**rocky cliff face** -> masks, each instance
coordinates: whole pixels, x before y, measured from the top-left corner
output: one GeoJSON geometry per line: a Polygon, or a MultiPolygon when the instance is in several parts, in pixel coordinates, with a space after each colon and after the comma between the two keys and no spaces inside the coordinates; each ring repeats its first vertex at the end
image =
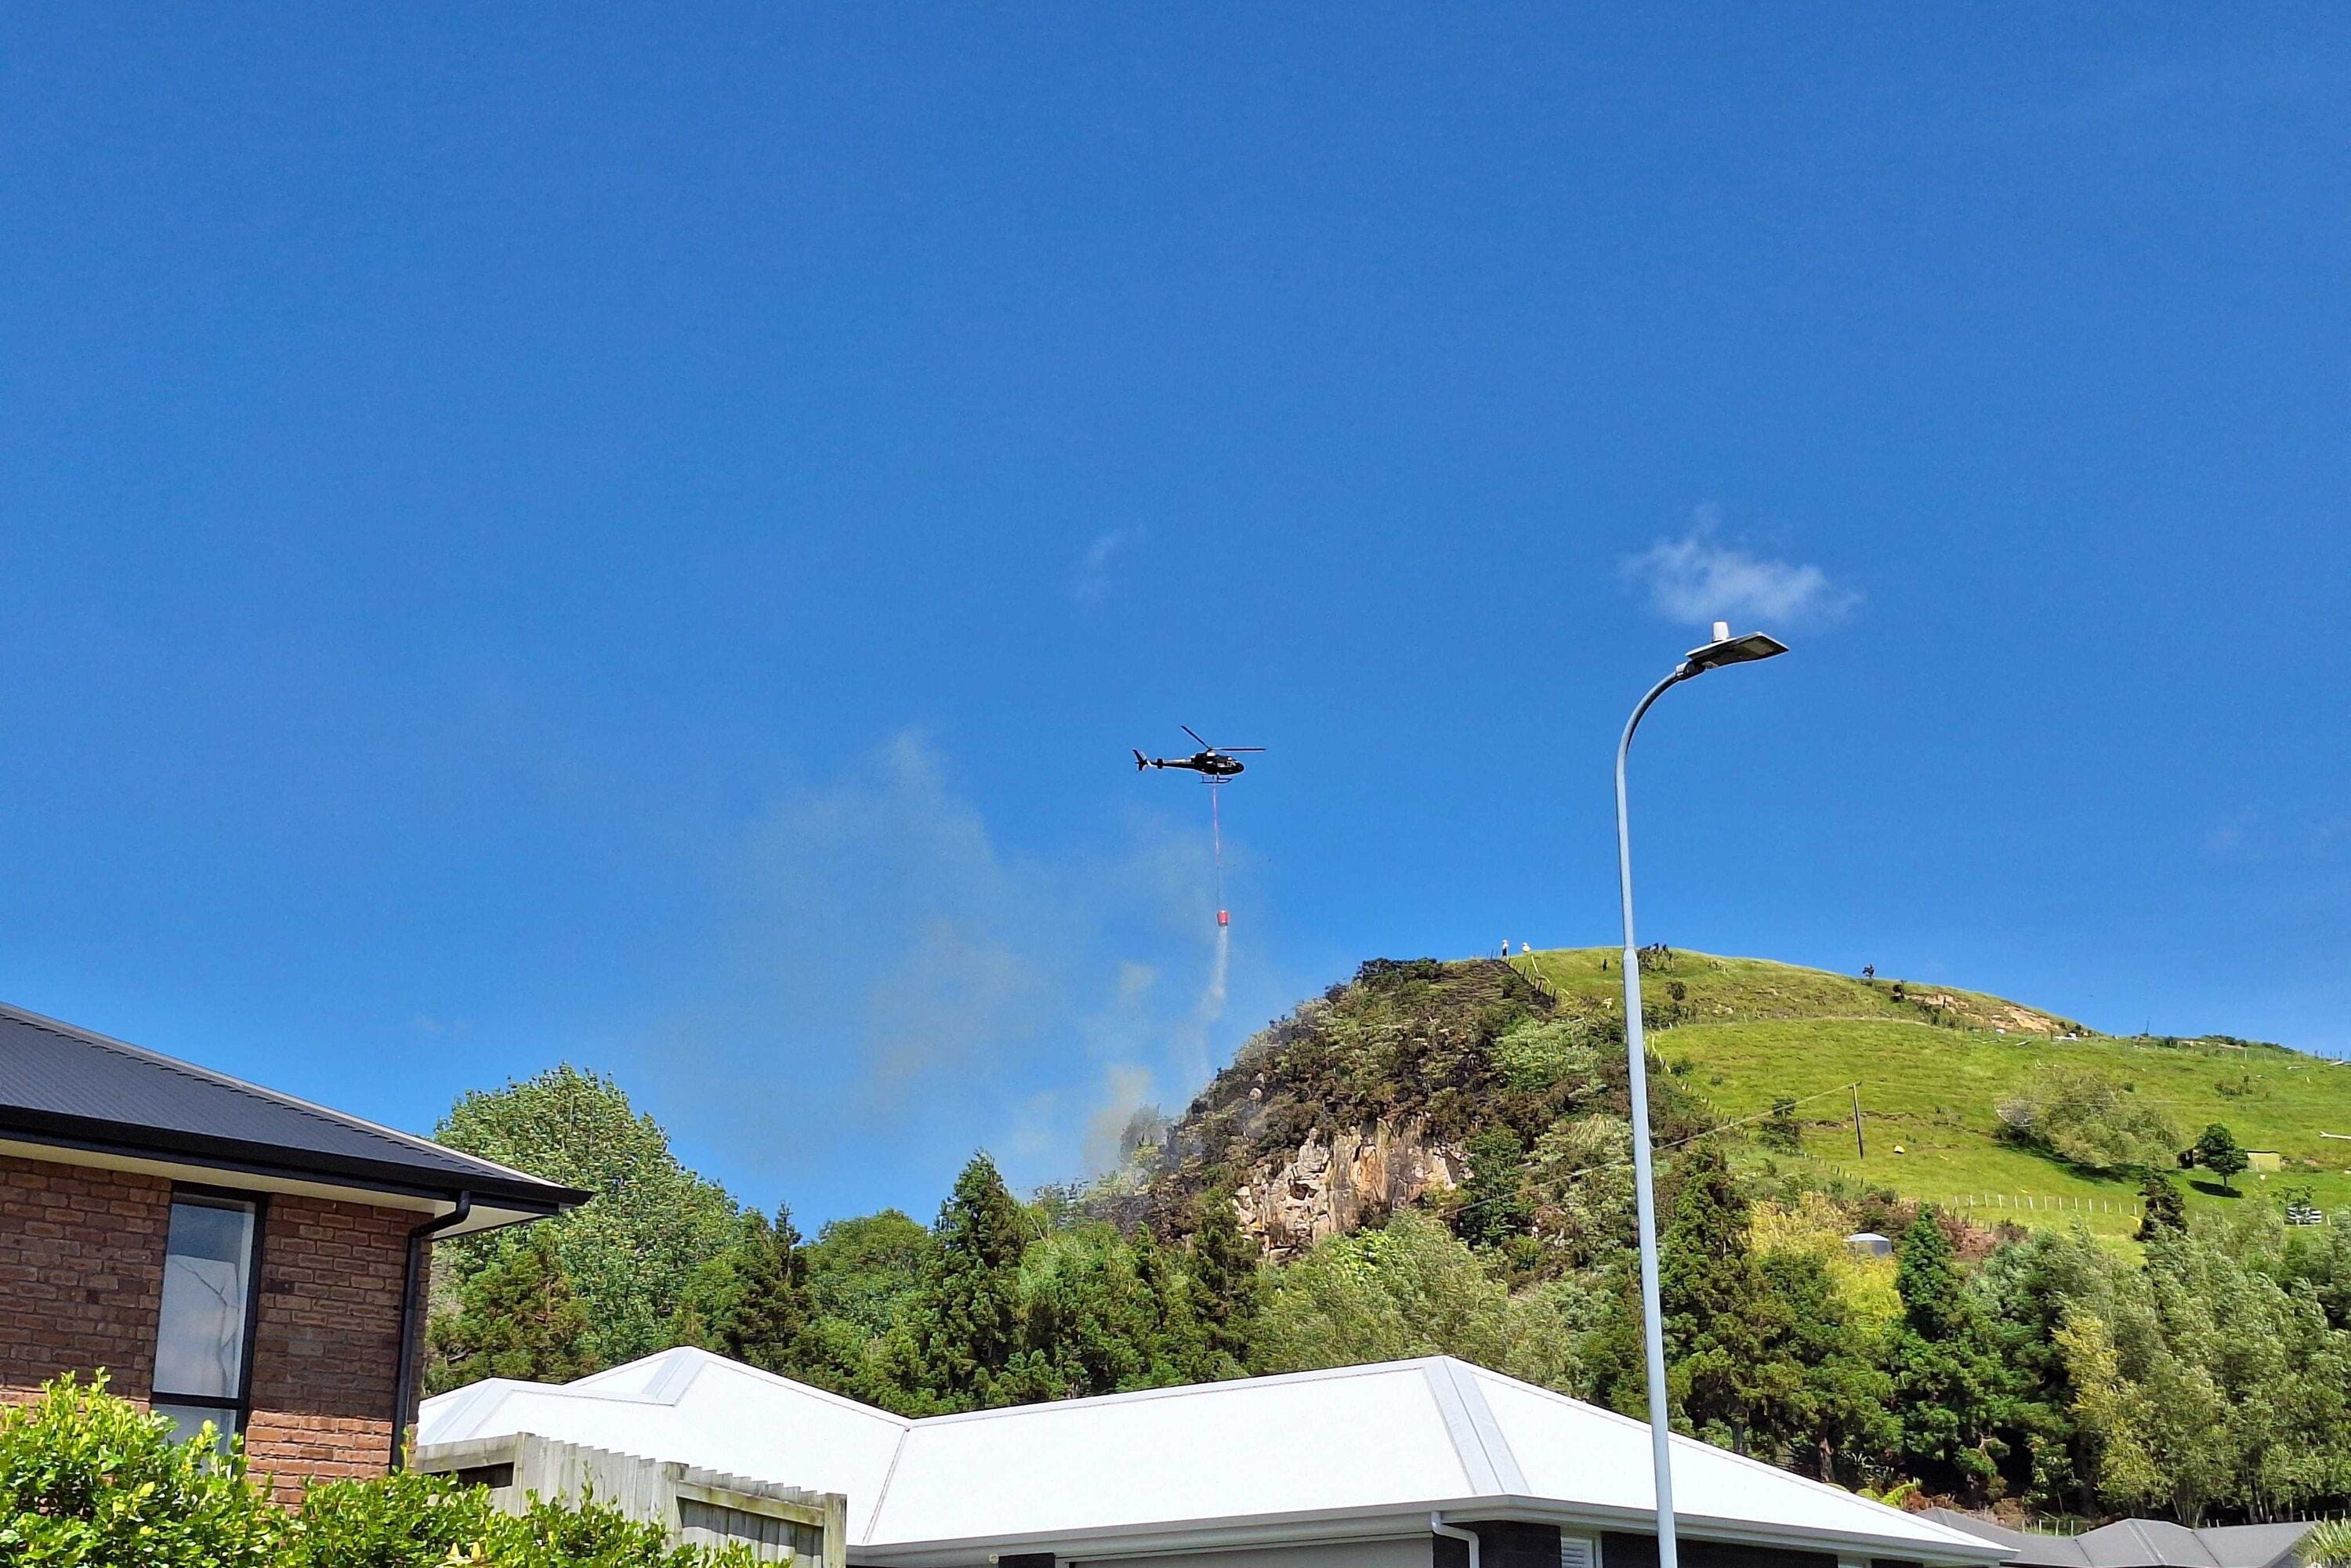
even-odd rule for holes
{"type": "MultiPolygon", "coordinates": [[[[1483,1133],[1508,1132],[1528,1151],[1558,1124],[1597,1114],[1624,1115],[1626,1092],[1620,1031],[1602,1008],[1568,1007],[1499,960],[1366,962],[1353,977],[1250,1038],[1137,1166],[1140,1181],[1096,1198],[1098,1211],[1122,1224],[1149,1223],[1169,1237],[1196,1229],[1207,1204],[1227,1205],[1273,1260],[1293,1259],[1324,1239],[1380,1224],[1400,1206],[1425,1205],[1468,1182],[1469,1143],[1483,1133]]],[[[1658,1124],[1694,1133],[1699,1124],[1675,1111],[1671,1079],[1652,1084],[1665,1114],[1658,1124]]]]}
{"type": "Polygon", "coordinates": [[[1243,1228],[1260,1241],[1269,1258],[1280,1261],[1300,1254],[1325,1237],[1348,1233],[1428,1194],[1454,1189],[1467,1177],[1466,1155],[1459,1145],[1430,1141],[1425,1118],[1395,1119],[1384,1116],[1356,1132],[1332,1136],[1314,1129],[1287,1159],[1259,1163],[1232,1197],[1243,1228]]]}

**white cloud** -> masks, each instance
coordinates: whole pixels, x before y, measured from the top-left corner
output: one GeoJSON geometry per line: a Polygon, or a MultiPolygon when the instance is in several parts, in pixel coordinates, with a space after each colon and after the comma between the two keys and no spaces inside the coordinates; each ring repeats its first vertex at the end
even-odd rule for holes
{"type": "Polygon", "coordinates": [[[1762,558],[1718,540],[1719,520],[1713,507],[1700,507],[1683,537],[1664,540],[1619,564],[1624,581],[1644,591],[1658,614],[1677,622],[1704,626],[1717,620],[1728,620],[1740,629],[1819,623],[1838,619],[1859,602],[1860,595],[1836,586],[1818,566],[1762,558]]]}
{"type": "Polygon", "coordinates": [[[1089,605],[1100,602],[1110,591],[1110,569],[1114,558],[1144,538],[1142,528],[1121,528],[1100,534],[1082,554],[1069,590],[1071,600],[1089,605]]]}

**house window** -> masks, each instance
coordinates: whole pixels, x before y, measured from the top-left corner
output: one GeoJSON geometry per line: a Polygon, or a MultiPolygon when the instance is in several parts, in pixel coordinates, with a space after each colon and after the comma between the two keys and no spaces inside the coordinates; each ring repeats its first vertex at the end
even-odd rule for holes
{"type": "Polygon", "coordinates": [[[256,1200],[183,1188],[174,1193],[169,1224],[151,1407],[174,1420],[177,1438],[193,1437],[207,1420],[213,1423],[222,1442],[243,1430],[250,1384],[260,1207],[256,1200]]]}

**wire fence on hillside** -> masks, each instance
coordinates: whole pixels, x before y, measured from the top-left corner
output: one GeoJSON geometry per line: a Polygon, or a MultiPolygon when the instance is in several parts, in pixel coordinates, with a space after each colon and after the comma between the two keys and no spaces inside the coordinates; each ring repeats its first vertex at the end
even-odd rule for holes
{"type": "MultiPolygon", "coordinates": [[[[2144,1205],[2133,1199],[2091,1196],[2021,1192],[1989,1192],[1945,1195],[1925,1200],[1954,1209],[2011,1214],[2105,1214],[2137,1222],[2144,1218],[2144,1205]]],[[[1869,1177],[1857,1175],[1842,1166],[1832,1166],[1837,1177],[1862,1182],[1869,1177]]]]}

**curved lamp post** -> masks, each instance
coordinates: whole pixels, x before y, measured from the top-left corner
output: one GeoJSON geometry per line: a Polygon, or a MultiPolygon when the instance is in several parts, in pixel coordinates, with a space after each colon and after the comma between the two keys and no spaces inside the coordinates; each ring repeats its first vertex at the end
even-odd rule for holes
{"type": "Polygon", "coordinates": [[[1725,665],[1770,658],[1789,651],[1784,644],[1761,632],[1733,638],[1726,622],[1717,622],[1712,642],[1687,653],[1682,663],[1639,702],[1624,730],[1615,758],[1615,797],[1624,941],[1622,956],[1646,1357],[1657,1529],[1658,1568],[1677,1568],[1669,1454],[1669,1405],[1663,1340],[1642,1001],[1635,930],[1626,788],[1626,758],[1635,729],[1652,705],[1671,686],[1725,665]]]}

